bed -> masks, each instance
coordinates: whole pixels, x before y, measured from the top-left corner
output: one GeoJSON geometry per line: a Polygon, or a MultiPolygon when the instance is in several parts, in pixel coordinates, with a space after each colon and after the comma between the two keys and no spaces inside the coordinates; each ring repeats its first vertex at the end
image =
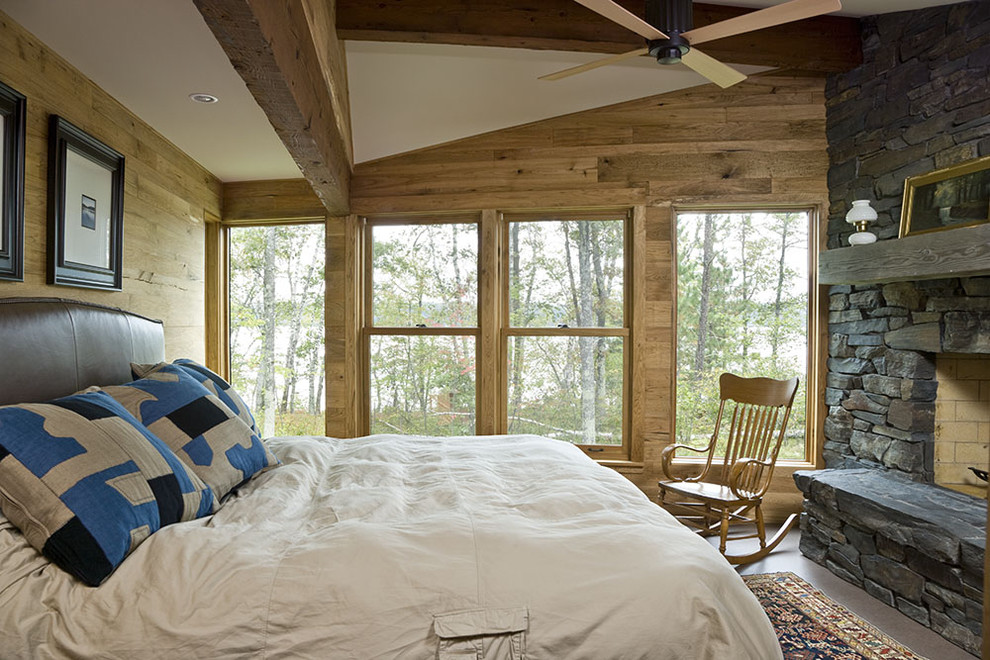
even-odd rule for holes
{"type": "MultiPolygon", "coordinates": [[[[0,654],[4,658],[514,658],[723,658],[765,660],[782,657],[777,639],[759,603],[717,551],[654,504],[622,476],[593,462],[574,446],[534,436],[418,437],[380,435],[353,439],[303,437],[266,439],[265,445],[282,464],[263,471],[234,491],[213,514],[165,526],[144,539],[102,584],[90,587],[61,569],[32,547],[9,519],[0,515],[0,654]]],[[[49,400],[93,386],[130,382],[130,364],[164,360],[161,324],[119,310],[54,299],[0,300],[0,405],[49,400]]]]}

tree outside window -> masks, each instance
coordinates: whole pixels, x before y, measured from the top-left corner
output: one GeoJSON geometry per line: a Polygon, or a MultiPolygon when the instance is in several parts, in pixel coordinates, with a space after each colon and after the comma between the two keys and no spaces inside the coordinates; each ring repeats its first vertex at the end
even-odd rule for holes
{"type": "Polygon", "coordinates": [[[229,233],[230,368],[232,385],[246,398],[265,437],[276,435],[325,435],[324,356],[325,228],[323,223],[310,224],[231,227],[229,233]]]}
{"type": "Polygon", "coordinates": [[[504,214],[488,243],[481,242],[480,222],[454,216],[416,219],[370,218],[367,231],[369,301],[366,320],[369,378],[369,419],[371,432],[444,435],[475,434],[477,408],[506,411],[498,424],[500,432],[541,434],[622,457],[627,453],[626,418],[628,317],[624,279],[627,270],[626,211],[534,215],[504,214]],[[501,268],[490,268],[485,285],[499,294],[491,299],[487,317],[479,311],[480,262],[496,264],[501,254],[501,268]],[[478,345],[483,332],[501,338],[497,359],[478,360],[478,345]],[[478,386],[480,380],[502,384],[481,401],[478,386]]]}
{"type": "Polygon", "coordinates": [[[780,459],[806,460],[806,450],[809,314],[809,211],[782,211],[721,211],[687,212],[677,214],[677,405],[675,434],[678,442],[700,447],[708,443],[718,408],[718,377],[725,371],[748,377],[760,376],[781,379],[797,376],[801,379],[780,459]]]}

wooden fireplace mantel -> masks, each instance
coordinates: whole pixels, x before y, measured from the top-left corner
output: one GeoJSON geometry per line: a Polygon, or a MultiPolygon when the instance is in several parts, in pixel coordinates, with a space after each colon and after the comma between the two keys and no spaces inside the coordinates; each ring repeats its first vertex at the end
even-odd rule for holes
{"type": "Polygon", "coordinates": [[[819,256],[819,283],[824,285],[841,284],[870,284],[983,275],[990,275],[990,223],[977,226],[953,229],[882,241],[869,245],[847,247],[823,251],[819,256]]]}

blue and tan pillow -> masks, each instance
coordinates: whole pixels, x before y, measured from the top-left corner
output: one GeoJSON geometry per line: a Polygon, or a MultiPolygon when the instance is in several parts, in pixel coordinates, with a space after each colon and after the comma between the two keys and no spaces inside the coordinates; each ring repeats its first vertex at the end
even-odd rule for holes
{"type": "MultiPolygon", "coordinates": [[[[235,389],[223,378],[208,368],[190,359],[181,358],[173,361],[173,365],[180,367],[217,397],[243,421],[260,437],[261,433],[247,404],[235,389]]],[[[132,364],[131,369],[135,379],[139,379],[151,374],[168,363],[148,364],[132,364]]]]}
{"type": "Polygon", "coordinates": [[[22,531],[27,541],[55,563],[91,586],[100,585],[138,544],[165,525],[206,515],[214,509],[213,493],[176,455],[107,394],[91,391],[44,403],[0,407],[0,508],[10,521],[22,531]]]}
{"type": "Polygon", "coordinates": [[[127,384],[101,388],[122,405],[153,433],[160,438],[211,488],[218,499],[222,499],[232,490],[259,472],[279,463],[253,430],[216,396],[178,365],[162,365],[145,377],[127,384]]]}

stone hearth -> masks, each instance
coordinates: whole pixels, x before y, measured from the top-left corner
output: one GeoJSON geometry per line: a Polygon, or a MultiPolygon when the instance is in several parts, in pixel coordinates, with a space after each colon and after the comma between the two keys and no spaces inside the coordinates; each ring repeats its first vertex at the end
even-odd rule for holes
{"type": "Polygon", "coordinates": [[[891,606],[977,656],[980,652],[984,565],[986,504],[964,494],[911,480],[907,475],[872,468],[796,472],[795,480],[805,497],[800,548],[802,553],[891,606]]]}

